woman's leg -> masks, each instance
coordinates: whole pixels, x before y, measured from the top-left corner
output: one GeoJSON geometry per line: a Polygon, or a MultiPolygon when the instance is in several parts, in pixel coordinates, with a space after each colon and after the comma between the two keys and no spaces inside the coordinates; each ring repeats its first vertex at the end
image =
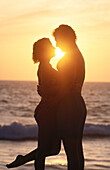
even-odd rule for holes
{"type": "Polygon", "coordinates": [[[35,160],[35,157],[38,153],[38,148],[29,153],[24,156],[22,155],[18,155],[15,160],[16,161],[14,161],[11,163],[6,165],[8,169],[9,168],[12,168],[20,166],[30,161],[35,160]]]}
{"type": "Polygon", "coordinates": [[[69,137],[65,138],[64,137],[63,142],[65,151],[67,156],[68,166],[68,170],[84,170],[84,159],[82,147],[82,140],[78,138],[79,139],[71,138],[67,138],[69,137]]]}
{"type": "Polygon", "coordinates": [[[45,166],[45,157],[50,156],[56,155],[60,152],[61,146],[61,140],[56,138],[56,139],[53,140],[53,142],[48,140],[49,141],[44,141],[46,142],[45,144],[41,142],[40,143],[38,148],[39,148],[38,154],[36,155],[35,164],[34,162],[35,170],[44,170],[45,166]]]}
{"type": "Polygon", "coordinates": [[[45,166],[45,157],[44,153],[40,152],[39,153],[39,154],[35,156],[35,160],[34,164],[35,170],[44,170],[45,166]]]}

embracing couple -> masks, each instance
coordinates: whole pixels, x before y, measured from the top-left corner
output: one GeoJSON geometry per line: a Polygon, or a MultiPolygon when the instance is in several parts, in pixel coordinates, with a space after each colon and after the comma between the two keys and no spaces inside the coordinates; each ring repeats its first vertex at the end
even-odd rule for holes
{"type": "Polygon", "coordinates": [[[47,38],[43,38],[34,43],[33,48],[33,59],[34,63],[39,62],[38,72],[37,73],[38,79],[38,83],[37,89],[38,93],[41,97],[41,100],[35,110],[35,118],[37,122],[39,128],[38,137],[38,148],[24,156],[20,155],[17,156],[16,160],[6,166],[9,168],[13,168],[24,164],[27,162],[34,160],[35,170],[44,170],[45,166],[45,158],[48,156],[56,155],[60,152],[61,144],[62,139],[67,158],[68,166],[68,170],[84,170],[84,158],[82,144],[83,130],[87,113],[85,103],[81,95],[82,86],[84,81],[85,75],[85,65],[83,57],[76,43],[77,38],[74,30],[70,26],[62,24],[54,30],[53,35],[56,42],[56,46],[66,53],[60,60],[57,65],[57,70],[53,69],[50,63],[50,59],[55,56],[55,49],[52,45],[51,41],[47,38]]]}

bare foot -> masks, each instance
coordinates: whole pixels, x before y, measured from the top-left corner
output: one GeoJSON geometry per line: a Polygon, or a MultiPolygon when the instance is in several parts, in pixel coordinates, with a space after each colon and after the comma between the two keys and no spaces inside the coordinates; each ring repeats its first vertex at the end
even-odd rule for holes
{"type": "Polygon", "coordinates": [[[18,155],[15,160],[16,161],[14,161],[11,163],[6,165],[7,168],[12,168],[17,167],[24,164],[25,162],[24,156],[20,155],[18,155]]]}

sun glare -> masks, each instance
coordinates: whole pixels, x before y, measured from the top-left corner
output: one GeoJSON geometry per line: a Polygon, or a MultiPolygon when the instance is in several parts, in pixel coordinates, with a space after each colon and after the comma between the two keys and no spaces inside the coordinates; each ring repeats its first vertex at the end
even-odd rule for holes
{"type": "Polygon", "coordinates": [[[64,56],[65,52],[62,52],[60,48],[58,47],[54,47],[56,48],[55,51],[55,57],[52,58],[50,62],[50,64],[51,64],[53,68],[57,70],[57,64],[60,59],[64,56]]]}
{"type": "Polygon", "coordinates": [[[62,52],[60,48],[58,47],[56,47],[55,52],[55,57],[59,59],[60,59],[64,56],[65,52],[62,52]]]}

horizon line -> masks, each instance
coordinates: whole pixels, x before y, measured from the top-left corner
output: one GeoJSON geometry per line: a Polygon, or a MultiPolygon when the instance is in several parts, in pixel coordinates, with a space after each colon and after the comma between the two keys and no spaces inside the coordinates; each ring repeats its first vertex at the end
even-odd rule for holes
{"type": "MultiPolygon", "coordinates": [[[[17,81],[30,82],[28,81],[33,82],[37,82],[39,80],[16,80],[10,79],[12,80],[4,79],[0,79],[0,81],[17,81]]],[[[84,81],[84,83],[110,83],[110,81],[84,81]]]]}

